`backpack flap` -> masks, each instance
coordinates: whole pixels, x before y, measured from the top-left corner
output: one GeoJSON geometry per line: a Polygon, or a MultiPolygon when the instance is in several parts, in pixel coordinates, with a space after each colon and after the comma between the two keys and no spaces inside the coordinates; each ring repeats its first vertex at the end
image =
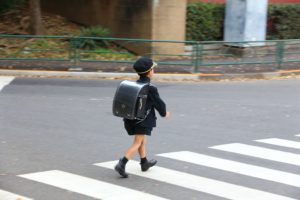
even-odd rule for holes
{"type": "Polygon", "coordinates": [[[150,84],[145,84],[124,80],[126,81],[122,81],[116,91],[113,102],[113,114],[116,116],[128,119],[138,119],[144,116],[145,114],[145,107],[147,99],[148,89],[147,85],[148,86],[150,84]]]}

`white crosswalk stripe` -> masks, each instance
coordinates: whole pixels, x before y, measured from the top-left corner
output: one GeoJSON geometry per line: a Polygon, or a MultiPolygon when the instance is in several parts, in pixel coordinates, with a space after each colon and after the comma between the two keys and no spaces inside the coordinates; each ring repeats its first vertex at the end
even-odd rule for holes
{"type": "Polygon", "coordinates": [[[48,171],[28,174],[20,175],[18,176],[28,179],[43,183],[74,192],[81,194],[98,199],[111,200],[117,200],[121,199],[128,200],[136,199],[151,200],[167,200],[163,198],[149,194],[127,188],[115,185],[101,181],[81,176],[69,173],[62,171],[54,170],[52,171],[48,171]]]}
{"type": "MultiPolygon", "coordinates": [[[[295,199],[262,191],[228,183],[203,177],[181,172],[157,166],[152,169],[146,173],[142,172],[139,167],[139,163],[135,161],[131,161],[127,164],[126,169],[128,173],[147,178],[167,183],[186,188],[210,194],[217,196],[234,200],[251,200],[255,199],[264,200],[295,200],[295,199]]],[[[113,169],[117,161],[110,161],[112,162],[97,163],[94,165],[106,168],[113,169]]]]}
{"type": "MultiPolygon", "coordinates": [[[[137,161],[130,161],[126,166],[126,171],[130,174],[157,181],[205,193],[227,199],[236,200],[251,200],[255,199],[264,200],[297,200],[293,198],[279,194],[275,191],[265,191],[231,183],[231,180],[221,180],[213,179],[157,166],[146,172],[141,172],[140,166],[137,161]]],[[[97,199],[110,200],[124,199],[165,200],[165,198],[137,190],[90,178],[58,170],[52,170],[50,171],[38,172],[34,173],[19,175],[20,177],[45,184],[62,189],[97,199]]],[[[232,173],[235,173],[266,181],[270,181],[299,188],[300,186],[300,175],[283,171],[231,160],[188,151],[181,151],[157,154],[157,156],[191,164],[203,166],[232,173]]],[[[293,153],[239,143],[228,144],[213,146],[209,148],[247,156],[290,164],[300,166],[300,155],[293,153]]],[[[295,149],[299,149],[299,142],[275,138],[268,138],[264,139],[254,140],[257,142],[286,147],[295,149]]],[[[0,200],[33,200],[18,195],[0,190],[0,200]]],[[[114,167],[118,161],[108,161],[110,162],[97,163],[93,165],[114,170],[114,167]]]]}
{"type": "Polygon", "coordinates": [[[238,162],[214,157],[187,151],[183,151],[179,152],[174,152],[170,153],[158,154],[160,156],[195,164],[209,167],[227,171],[236,173],[249,176],[267,180],[278,182],[297,187],[300,187],[300,175],[285,172],[266,168],[238,162]]]}
{"type": "Polygon", "coordinates": [[[13,81],[14,77],[12,77],[0,76],[0,91],[7,85],[12,81],[13,81]]]}
{"type": "Polygon", "coordinates": [[[300,142],[297,142],[283,139],[275,138],[267,138],[269,139],[254,140],[258,142],[270,144],[279,146],[292,148],[299,149],[300,149],[300,142]]]}
{"type": "Polygon", "coordinates": [[[0,200],[32,200],[32,199],[16,194],[6,191],[0,189],[0,200]]]}
{"type": "Polygon", "coordinates": [[[298,137],[300,137],[300,133],[299,135],[295,135],[298,137]]]}
{"type": "Polygon", "coordinates": [[[298,154],[286,152],[255,146],[238,143],[230,143],[232,144],[228,144],[215,146],[210,147],[210,148],[239,154],[260,158],[290,164],[300,166],[300,155],[298,154]]]}

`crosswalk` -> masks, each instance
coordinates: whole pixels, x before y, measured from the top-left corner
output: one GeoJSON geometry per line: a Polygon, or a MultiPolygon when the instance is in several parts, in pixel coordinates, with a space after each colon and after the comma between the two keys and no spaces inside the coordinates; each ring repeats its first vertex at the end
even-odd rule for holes
{"type": "Polygon", "coordinates": [[[7,85],[13,81],[14,79],[14,77],[6,76],[0,76],[0,91],[7,85]]]}
{"type": "Polygon", "coordinates": [[[52,171],[48,171],[29,174],[21,175],[19,176],[25,178],[32,180],[50,185],[81,194],[98,199],[107,199],[111,200],[128,199],[162,200],[166,199],[152,195],[118,186],[101,181],[61,171],[54,170],[52,171]]]}
{"type": "Polygon", "coordinates": [[[280,151],[267,148],[250,145],[238,143],[234,143],[230,144],[221,145],[210,147],[211,148],[238,154],[265,159],[294,165],[300,166],[300,155],[298,154],[287,152],[280,151]]]}
{"type": "Polygon", "coordinates": [[[300,187],[300,175],[295,174],[281,171],[252,165],[224,159],[214,157],[196,153],[185,151],[180,152],[175,152],[171,153],[159,154],[159,156],[165,157],[199,165],[205,166],[213,168],[231,172],[249,176],[266,180],[272,181],[289,185],[297,187],[300,187]]]}
{"type": "Polygon", "coordinates": [[[6,191],[0,189],[0,199],[3,200],[32,200],[32,199],[16,194],[6,191]]]}
{"type": "MultiPolygon", "coordinates": [[[[171,160],[178,163],[183,166],[189,165],[205,167],[209,169],[247,176],[251,179],[259,179],[267,184],[269,183],[282,185],[293,188],[300,188],[300,173],[293,173],[268,167],[258,166],[254,164],[248,164],[254,159],[286,164],[298,168],[300,165],[299,142],[296,141],[300,135],[295,135],[295,140],[288,140],[280,138],[268,138],[255,140],[251,141],[252,145],[240,143],[232,143],[213,146],[209,147],[211,150],[231,155],[238,154],[242,156],[246,159],[251,158],[247,163],[189,151],[182,151],[162,153],[156,155],[160,159],[171,160]],[[286,152],[286,148],[291,148],[286,152]],[[290,153],[294,151],[297,153],[290,153]]],[[[156,166],[152,168],[147,172],[141,172],[138,161],[131,161],[126,165],[126,170],[130,175],[138,177],[146,181],[149,180],[176,187],[175,192],[179,188],[191,190],[199,193],[199,199],[202,199],[200,195],[204,193],[214,196],[218,199],[247,200],[300,200],[300,195],[291,194],[291,197],[287,194],[283,195],[277,191],[277,187],[272,191],[264,191],[241,184],[234,183],[230,180],[219,180],[216,178],[209,178],[204,174],[194,174],[160,166],[156,166]]],[[[76,193],[96,199],[111,200],[123,199],[154,200],[159,200],[172,199],[174,194],[166,194],[162,195],[147,191],[140,191],[139,189],[129,188],[104,180],[100,180],[59,170],[50,170],[18,175],[19,178],[40,183],[63,190],[76,193]]],[[[93,167],[112,170],[111,176],[119,179],[118,175],[113,171],[117,160],[97,163],[89,163],[93,167]]],[[[0,189],[0,200],[32,200],[26,197],[6,191],[0,189]]]]}
{"type": "MultiPolygon", "coordinates": [[[[292,198],[285,197],[253,189],[224,182],[210,179],[182,172],[161,167],[156,167],[149,173],[144,173],[140,172],[136,166],[138,166],[138,162],[131,162],[127,168],[127,171],[131,174],[164,182],[178,186],[194,190],[201,192],[207,193],[226,198],[234,200],[242,200],[240,199],[248,200],[252,200],[256,197],[260,197],[261,200],[292,200],[292,198]]],[[[99,163],[94,165],[108,168],[113,170],[116,160],[111,162],[99,163]]]]}
{"type": "Polygon", "coordinates": [[[287,140],[276,138],[271,138],[267,139],[257,140],[255,141],[259,142],[275,145],[282,146],[290,148],[300,149],[300,142],[298,142],[287,140]]]}

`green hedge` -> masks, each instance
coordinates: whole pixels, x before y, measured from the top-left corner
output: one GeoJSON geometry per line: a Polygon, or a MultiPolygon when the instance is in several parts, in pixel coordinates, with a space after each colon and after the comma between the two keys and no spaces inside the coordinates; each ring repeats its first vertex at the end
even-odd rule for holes
{"type": "Polygon", "coordinates": [[[219,4],[203,3],[191,3],[193,4],[188,4],[187,9],[186,35],[186,40],[208,41],[215,40],[222,40],[223,36],[224,9],[224,5],[219,4]]]}
{"type": "Polygon", "coordinates": [[[300,37],[300,4],[295,4],[291,5],[273,5],[269,6],[268,13],[268,33],[267,38],[270,39],[299,39],[300,37]]]}
{"type": "MultiPolygon", "coordinates": [[[[192,3],[187,5],[186,37],[186,40],[207,41],[214,41],[223,40],[223,27],[225,15],[225,5],[220,4],[206,3],[192,3]]],[[[300,4],[290,4],[288,5],[270,5],[268,9],[268,16],[267,39],[300,39],[300,4]]]]}

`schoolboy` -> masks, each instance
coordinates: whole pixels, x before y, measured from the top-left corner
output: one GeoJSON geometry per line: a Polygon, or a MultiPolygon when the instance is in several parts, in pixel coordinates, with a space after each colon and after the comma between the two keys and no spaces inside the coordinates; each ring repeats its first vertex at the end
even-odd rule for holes
{"type": "MultiPolygon", "coordinates": [[[[137,151],[139,153],[140,159],[141,170],[144,172],[155,165],[157,161],[153,159],[149,160],[146,157],[146,150],[145,146],[146,142],[146,135],[151,136],[152,129],[156,126],[156,120],[155,109],[162,117],[169,118],[171,113],[166,111],[166,105],[160,97],[157,89],[154,85],[150,84],[148,96],[146,104],[146,110],[149,111],[145,119],[143,120],[134,120],[124,119],[124,125],[126,130],[128,134],[134,136],[134,140],[133,143],[126,152],[123,158],[121,158],[115,167],[115,171],[117,171],[122,177],[127,178],[128,174],[126,173],[125,168],[127,163],[134,155],[137,151]]],[[[142,57],[136,61],[133,66],[134,69],[139,76],[137,82],[146,83],[150,83],[151,79],[154,74],[154,67],[158,65],[150,59],[151,58],[142,57]]]]}

